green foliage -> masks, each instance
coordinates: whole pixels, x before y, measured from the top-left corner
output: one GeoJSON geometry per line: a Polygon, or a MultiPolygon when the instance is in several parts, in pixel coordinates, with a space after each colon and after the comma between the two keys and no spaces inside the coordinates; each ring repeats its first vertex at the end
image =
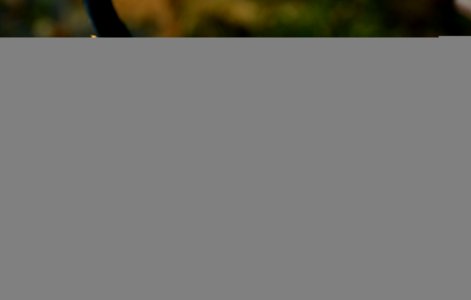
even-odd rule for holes
{"type": "MultiPolygon", "coordinates": [[[[444,0],[421,0],[407,1],[385,0],[381,1],[373,0],[246,0],[211,0],[218,3],[218,9],[208,10],[199,9],[208,2],[183,0],[183,7],[191,5],[193,13],[181,13],[178,20],[182,36],[196,36],[289,37],[370,37],[460,35],[471,35],[471,21],[460,16],[454,10],[452,1],[444,0]],[[250,4],[250,9],[239,9],[243,1],[250,4]]],[[[0,36],[90,36],[92,29],[83,9],[81,0],[0,0],[0,36]]],[[[133,25],[129,20],[125,20],[137,34],[150,35],[152,24],[143,22],[139,25],[133,25]]]]}

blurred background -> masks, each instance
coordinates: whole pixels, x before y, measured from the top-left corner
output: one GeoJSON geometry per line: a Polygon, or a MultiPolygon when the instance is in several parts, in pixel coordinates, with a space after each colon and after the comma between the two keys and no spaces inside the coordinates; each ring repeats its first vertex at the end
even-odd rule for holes
{"type": "MultiPolygon", "coordinates": [[[[136,36],[146,37],[151,36],[216,37],[374,37],[430,37],[440,35],[471,35],[471,22],[457,13],[451,0],[415,0],[409,1],[381,0],[257,0],[114,0],[118,12],[136,36]]],[[[0,37],[89,37],[93,32],[83,7],[82,0],[0,0],[0,37]]]]}

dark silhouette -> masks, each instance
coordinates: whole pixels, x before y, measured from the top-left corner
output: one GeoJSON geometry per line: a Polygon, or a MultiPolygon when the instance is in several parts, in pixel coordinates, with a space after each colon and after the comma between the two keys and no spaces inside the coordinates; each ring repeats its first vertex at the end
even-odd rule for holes
{"type": "Polygon", "coordinates": [[[113,5],[112,0],[84,0],[85,5],[89,16],[95,29],[96,33],[98,37],[131,37],[132,35],[126,26],[119,17],[113,5]]]}

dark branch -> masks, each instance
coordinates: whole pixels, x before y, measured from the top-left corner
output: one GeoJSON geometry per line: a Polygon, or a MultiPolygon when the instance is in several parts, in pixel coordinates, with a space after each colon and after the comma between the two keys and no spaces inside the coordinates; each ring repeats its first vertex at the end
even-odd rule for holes
{"type": "Polygon", "coordinates": [[[99,37],[130,37],[132,36],[130,32],[126,26],[121,20],[118,15],[113,5],[112,0],[84,0],[85,5],[89,16],[95,29],[96,33],[99,37]]]}

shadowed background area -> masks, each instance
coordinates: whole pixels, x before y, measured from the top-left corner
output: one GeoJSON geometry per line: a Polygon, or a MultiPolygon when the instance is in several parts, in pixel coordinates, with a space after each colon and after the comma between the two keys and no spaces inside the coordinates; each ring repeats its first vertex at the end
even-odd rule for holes
{"type": "MultiPolygon", "coordinates": [[[[115,0],[114,3],[120,15],[136,36],[194,36],[213,37],[222,36],[226,37],[239,36],[333,36],[339,37],[386,36],[414,36],[425,37],[441,35],[471,35],[471,22],[456,13],[452,1],[448,0],[383,1],[363,0],[340,1],[334,0],[204,0],[197,1],[181,0],[115,0]]],[[[32,36],[79,37],[90,36],[93,32],[84,10],[82,0],[39,0],[35,1],[21,0],[0,0],[0,36],[27,37],[32,36]]]]}

